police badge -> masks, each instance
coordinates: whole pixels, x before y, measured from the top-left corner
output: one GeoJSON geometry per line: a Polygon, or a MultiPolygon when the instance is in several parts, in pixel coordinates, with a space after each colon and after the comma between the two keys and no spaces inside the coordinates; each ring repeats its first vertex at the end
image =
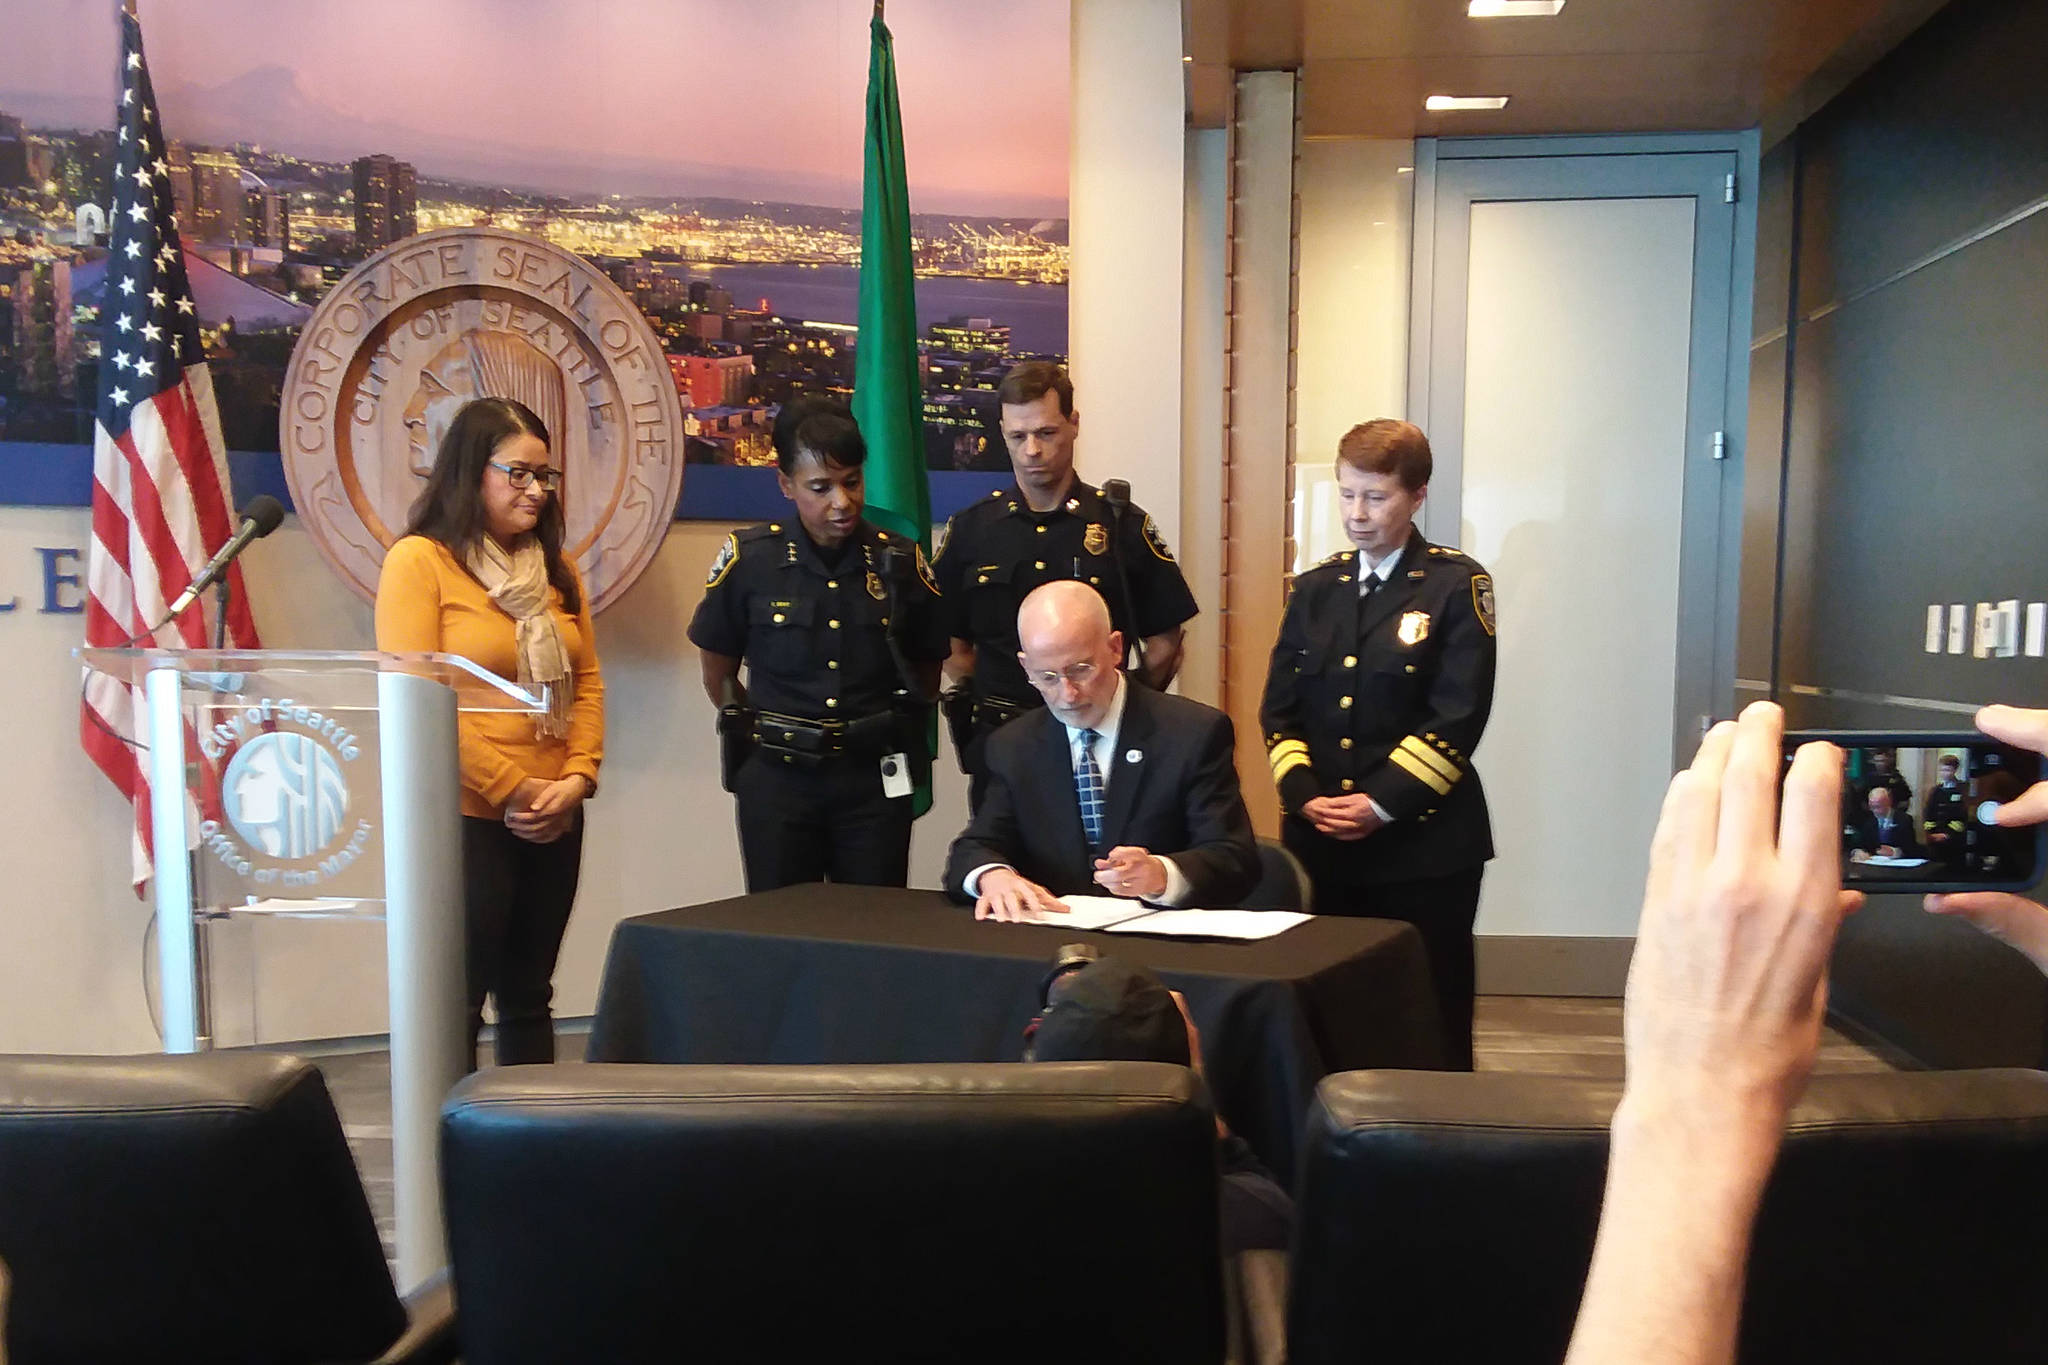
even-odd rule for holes
{"type": "Polygon", "coordinates": [[[1402,617],[1397,632],[1397,637],[1402,645],[1411,647],[1425,640],[1429,633],[1431,619],[1428,613],[1418,610],[1406,612],[1402,617]]]}
{"type": "Polygon", "coordinates": [[[1496,635],[1495,593],[1490,575],[1476,573],[1471,580],[1475,614],[1483,628],[1490,637],[1496,635]]]}
{"type": "Polygon", "coordinates": [[[1142,532],[1145,542],[1158,558],[1169,563],[1176,562],[1172,553],[1149,513],[1143,523],[1142,532]]]}
{"type": "Polygon", "coordinates": [[[706,581],[707,587],[716,586],[730,569],[736,560],[738,549],[737,536],[729,533],[709,569],[706,581]]]}
{"type": "Polygon", "coordinates": [[[866,575],[866,584],[868,592],[873,599],[879,601],[884,600],[886,595],[884,585],[878,574],[870,568],[866,575]]]}
{"type": "Polygon", "coordinates": [[[1108,543],[1107,529],[1103,524],[1090,522],[1084,534],[1084,550],[1089,554],[1099,556],[1105,553],[1108,543]]]}

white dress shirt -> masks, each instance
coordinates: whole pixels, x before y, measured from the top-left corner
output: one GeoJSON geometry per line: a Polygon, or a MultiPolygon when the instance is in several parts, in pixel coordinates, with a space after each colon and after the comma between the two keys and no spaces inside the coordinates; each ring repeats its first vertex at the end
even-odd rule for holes
{"type": "MultiPolygon", "coordinates": [[[[1115,694],[1103,717],[1093,728],[1096,734],[1092,749],[1101,776],[1106,799],[1113,777],[1116,744],[1129,692],[1129,682],[1120,673],[1115,694]]],[[[1159,856],[1166,875],[1166,890],[1158,898],[1146,898],[1147,903],[1170,907],[1183,905],[1192,888],[1170,857],[1159,856]]],[[[1080,769],[1083,730],[1066,724],[1070,777],[1080,769]]],[[[980,878],[987,871],[1008,864],[990,863],[975,867],[962,883],[966,894],[977,897],[980,878]]]]}

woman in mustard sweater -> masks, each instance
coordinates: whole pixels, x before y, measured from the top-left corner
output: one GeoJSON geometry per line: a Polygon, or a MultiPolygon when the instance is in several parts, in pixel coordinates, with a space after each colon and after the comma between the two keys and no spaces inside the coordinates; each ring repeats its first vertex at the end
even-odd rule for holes
{"type": "Polygon", "coordinates": [[[486,397],[461,408],[444,437],[404,536],[389,548],[382,568],[376,602],[376,645],[385,652],[450,652],[549,696],[546,713],[463,712],[459,724],[470,1029],[473,1053],[486,994],[494,1000],[499,1065],[553,1061],[552,975],[577,888],[583,834],[582,803],[595,792],[603,745],[603,693],[587,595],[562,549],[561,468],[552,461],[546,427],[532,411],[514,400],[486,397]]]}

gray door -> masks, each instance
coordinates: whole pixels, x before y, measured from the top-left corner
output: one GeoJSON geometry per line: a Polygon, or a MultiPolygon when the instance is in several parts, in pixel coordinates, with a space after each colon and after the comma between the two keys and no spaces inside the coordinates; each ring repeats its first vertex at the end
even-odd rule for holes
{"type": "Polygon", "coordinates": [[[1747,302],[1734,296],[1737,214],[1727,192],[1735,151],[1436,159],[1427,213],[1419,203],[1411,409],[1430,436],[1438,460],[1424,517],[1427,535],[1466,549],[1495,575],[1501,663],[1493,719],[1476,759],[1493,804],[1500,857],[1489,876],[1480,927],[1488,934],[1630,936],[1662,791],[1675,761],[1685,761],[1715,698],[1729,696],[1740,463],[1716,436],[1741,429],[1728,410],[1731,310],[1747,302]]]}

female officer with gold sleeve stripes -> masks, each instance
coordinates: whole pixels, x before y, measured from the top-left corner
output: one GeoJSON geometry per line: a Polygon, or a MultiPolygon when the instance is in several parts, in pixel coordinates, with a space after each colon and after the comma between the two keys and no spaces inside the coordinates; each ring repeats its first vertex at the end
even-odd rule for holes
{"type": "Polygon", "coordinates": [[[913,787],[930,769],[925,726],[949,640],[938,612],[938,595],[920,551],[863,519],[865,442],[848,408],[835,400],[806,397],[784,407],[773,430],[780,489],[795,505],[796,519],[747,528],[727,538],[687,634],[700,651],[704,686],[745,756],[727,778],[734,792],[747,886],[750,893],[810,881],[903,886],[907,880],[913,787]]]}
{"type": "Polygon", "coordinates": [[[1271,660],[1260,720],[1284,811],[1283,840],[1311,872],[1317,913],[1400,919],[1416,925],[1426,944],[1451,1067],[1471,1069],[1474,974],[1472,933],[1484,864],[1493,854],[1487,803],[1470,759],[1488,720],[1495,679],[1495,621],[1491,578],[1468,556],[1426,541],[1412,523],[1426,496],[1433,460],[1425,434],[1412,424],[1384,419],[1356,426],[1339,441],[1336,473],[1346,530],[1357,550],[1334,557],[1297,578],[1271,660]]]}

